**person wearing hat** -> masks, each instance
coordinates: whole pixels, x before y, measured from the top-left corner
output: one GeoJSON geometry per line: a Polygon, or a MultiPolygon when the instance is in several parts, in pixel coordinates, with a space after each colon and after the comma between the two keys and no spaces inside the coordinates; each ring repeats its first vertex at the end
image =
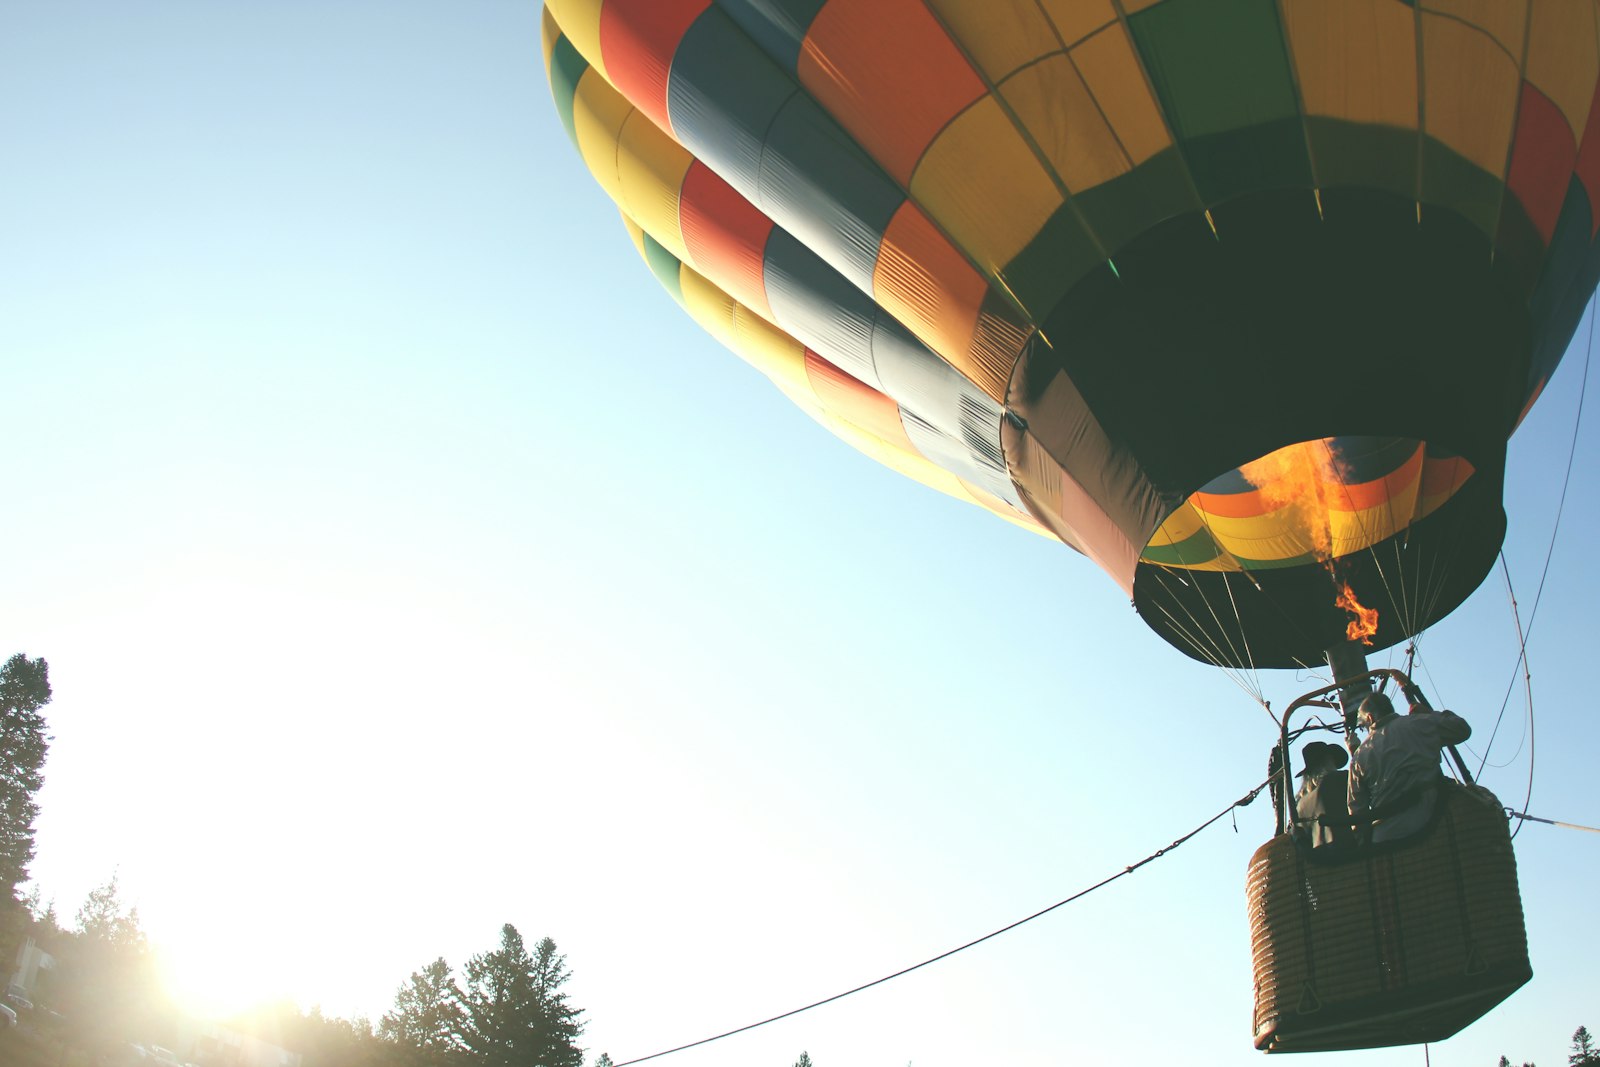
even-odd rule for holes
{"type": "Polygon", "coordinates": [[[1348,776],[1343,769],[1348,759],[1343,747],[1313,740],[1301,750],[1305,767],[1297,774],[1303,781],[1296,795],[1296,815],[1307,834],[1307,839],[1314,848],[1335,844],[1347,836],[1348,826],[1342,821],[1348,818],[1347,800],[1348,776]],[[1326,816],[1332,824],[1322,821],[1326,816]]]}
{"type": "Polygon", "coordinates": [[[1436,803],[1437,786],[1444,780],[1440,767],[1442,748],[1468,740],[1472,727],[1451,711],[1434,712],[1414,703],[1408,716],[1397,716],[1390,700],[1379,692],[1364,698],[1358,709],[1358,724],[1369,733],[1355,754],[1350,773],[1350,805],[1352,814],[1359,817],[1374,816],[1372,839],[1374,843],[1403,839],[1427,827],[1436,803]]]}

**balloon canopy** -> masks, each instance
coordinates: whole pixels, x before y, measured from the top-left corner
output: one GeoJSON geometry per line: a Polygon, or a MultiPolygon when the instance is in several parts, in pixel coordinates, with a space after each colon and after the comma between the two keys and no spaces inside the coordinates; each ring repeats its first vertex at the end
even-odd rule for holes
{"type": "Polygon", "coordinates": [[[616,204],[646,263],[681,306],[823,425],[887,466],[1081,550],[1123,587],[1150,628],[1190,656],[1230,667],[1312,664],[1361,617],[1345,594],[1377,613],[1374,648],[1399,642],[1452,611],[1487,575],[1505,531],[1502,491],[1506,441],[1553,372],[1600,277],[1600,26],[1596,0],[699,0],[546,0],[545,55],[557,107],[587,166],[616,204]]]}

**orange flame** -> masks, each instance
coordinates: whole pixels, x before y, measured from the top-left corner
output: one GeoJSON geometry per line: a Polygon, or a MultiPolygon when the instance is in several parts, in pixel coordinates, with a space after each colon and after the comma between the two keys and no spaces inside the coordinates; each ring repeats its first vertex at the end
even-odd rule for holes
{"type": "Polygon", "coordinates": [[[1354,618],[1348,623],[1346,631],[1348,640],[1357,641],[1370,647],[1373,643],[1371,639],[1378,629],[1378,610],[1365,607],[1360,603],[1347,580],[1336,599],[1336,606],[1350,613],[1354,618]]]}
{"type": "MultiPolygon", "coordinates": [[[[1328,440],[1313,440],[1284,447],[1240,468],[1241,475],[1258,490],[1263,505],[1269,510],[1286,510],[1287,523],[1297,528],[1312,554],[1338,583],[1333,556],[1332,514],[1334,497],[1346,476],[1328,440]]],[[[1370,646],[1378,628],[1378,611],[1361,605],[1347,580],[1336,597],[1336,606],[1353,616],[1346,629],[1348,639],[1370,646]]]]}
{"type": "Polygon", "coordinates": [[[1287,446],[1241,467],[1239,472],[1258,492],[1265,507],[1271,510],[1289,509],[1287,517],[1303,534],[1313,555],[1325,563],[1333,557],[1331,510],[1331,497],[1342,478],[1332,448],[1323,440],[1314,440],[1287,446]]]}

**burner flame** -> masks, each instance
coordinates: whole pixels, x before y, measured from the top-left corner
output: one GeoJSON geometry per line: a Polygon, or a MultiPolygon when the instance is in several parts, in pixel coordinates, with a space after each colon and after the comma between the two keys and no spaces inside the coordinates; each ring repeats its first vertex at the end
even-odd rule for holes
{"type": "Polygon", "coordinates": [[[1378,632],[1378,610],[1362,606],[1347,580],[1342,585],[1342,590],[1336,598],[1336,606],[1352,614],[1352,620],[1347,624],[1346,633],[1348,640],[1354,642],[1358,641],[1369,647],[1373,644],[1372,637],[1378,632]]]}

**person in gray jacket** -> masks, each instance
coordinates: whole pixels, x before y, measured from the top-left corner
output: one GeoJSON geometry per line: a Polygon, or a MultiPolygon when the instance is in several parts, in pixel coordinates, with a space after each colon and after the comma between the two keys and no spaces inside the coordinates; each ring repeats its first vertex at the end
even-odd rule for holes
{"type": "Polygon", "coordinates": [[[1434,712],[1414,704],[1408,716],[1397,716],[1389,699],[1378,692],[1365,697],[1358,710],[1358,721],[1369,733],[1355,754],[1350,771],[1351,814],[1357,816],[1376,814],[1371,840],[1375,843],[1404,839],[1427,827],[1437,802],[1437,785],[1444,781],[1440,766],[1442,748],[1468,740],[1472,729],[1464,719],[1449,711],[1434,712]]]}

